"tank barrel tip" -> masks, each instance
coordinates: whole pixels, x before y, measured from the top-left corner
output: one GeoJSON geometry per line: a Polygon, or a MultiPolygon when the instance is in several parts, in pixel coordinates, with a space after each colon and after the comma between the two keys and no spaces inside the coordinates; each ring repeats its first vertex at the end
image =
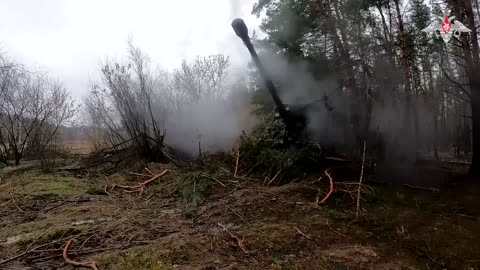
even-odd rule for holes
{"type": "Polygon", "coordinates": [[[237,36],[241,38],[243,40],[249,39],[248,34],[248,29],[243,20],[244,19],[238,18],[234,20],[233,19],[232,24],[231,24],[237,36]]]}

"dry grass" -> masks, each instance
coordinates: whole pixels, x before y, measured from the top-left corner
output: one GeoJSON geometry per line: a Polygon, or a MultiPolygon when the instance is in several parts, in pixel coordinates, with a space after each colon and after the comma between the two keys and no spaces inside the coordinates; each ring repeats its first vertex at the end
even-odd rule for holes
{"type": "Polygon", "coordinates": [[[61,145],[70,152],[74,154],[82,155],[86,155],[90,154],[92,150],[92,146],[90,142],[85,140],[68,140],[70,141],[66,141],[61,145]]]}

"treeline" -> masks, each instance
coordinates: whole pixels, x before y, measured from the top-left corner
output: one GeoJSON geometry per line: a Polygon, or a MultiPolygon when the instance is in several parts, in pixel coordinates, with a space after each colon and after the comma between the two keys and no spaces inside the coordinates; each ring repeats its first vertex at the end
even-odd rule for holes
{"type": "MultiPolygon", "coordinates": [[[[391,0],[317,0],[311,1],[273,0],[260,0],[253,8],[254,15],[266,14],[261,29],[269,36],[257,43],[292,61],[302,61],[307,63],[309,72],[319,81],[328,76],[335,77],[335,95],[342,97],[349,105],[340,109],[349,115],[350,121],[345,125],[355,136],[358,141],[371,140],[370,145],[385,144],[384,153],[391,157],[397,152],[408,150],[412,156],[419,150],[431,152],[435,158],[454,147],[456,156],[473,152],[471,173],[479,173],[480,137],[480,67],[477,30],[479,18],[478,0],[455,1],[391,0]],[[455,16],[454,22],[463,22],[472,32],[462,33],[459,39],[453,36],[447,46],[441,38],[422,31],[433,22],[440,24],[440,18],[444,18],[443,11],[449,11],[448,16],[455,16]]],[[[262,99],[262,94],[257,94],[259,102],[268,103],[268,99],[262,99]]]]}

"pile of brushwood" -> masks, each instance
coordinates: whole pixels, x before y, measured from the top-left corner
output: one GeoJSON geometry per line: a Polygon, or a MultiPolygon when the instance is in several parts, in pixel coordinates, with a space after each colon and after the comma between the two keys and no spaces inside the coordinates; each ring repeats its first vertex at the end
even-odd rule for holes
{"type": "Polygon", "coordinates": [[[315,145],[307,145],[300,147],[291,147],[285,148],[282,144],[282,140],[284,128],[283,123],[272,115],[261,115],[262,121],[250,135],[243,134],[239,147],[235,150],[233,155],[234,173],[236,177],[245,177],[259,179],[270,185],[271,184],[278,185],[298,180],[304,177],[309,172],[318,168],[319,160],[322,158],[320,148],[315,145]]]}

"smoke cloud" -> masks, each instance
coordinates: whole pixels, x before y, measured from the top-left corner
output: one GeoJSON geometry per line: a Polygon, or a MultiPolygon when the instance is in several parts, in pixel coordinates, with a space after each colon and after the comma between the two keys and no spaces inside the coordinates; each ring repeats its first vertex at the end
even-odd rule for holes
{"type": "Polygon", "coordinates": [[[256,124],[256,119],[254,113],[250,111],[250,103],[248,93],[246,89],[233,89],[225,99],[204,97],[198,102],[182,106],[176,111],[171,114],[166,116],[165,127],[167,131],[166,141],[168,145],[172,146],[190,156],[195,157],[199,154],[199,145],[203,151],[212,152],[225,151],[233,148],[238,141],[240,135],[244,132],[248,134],[256,124]]]}

